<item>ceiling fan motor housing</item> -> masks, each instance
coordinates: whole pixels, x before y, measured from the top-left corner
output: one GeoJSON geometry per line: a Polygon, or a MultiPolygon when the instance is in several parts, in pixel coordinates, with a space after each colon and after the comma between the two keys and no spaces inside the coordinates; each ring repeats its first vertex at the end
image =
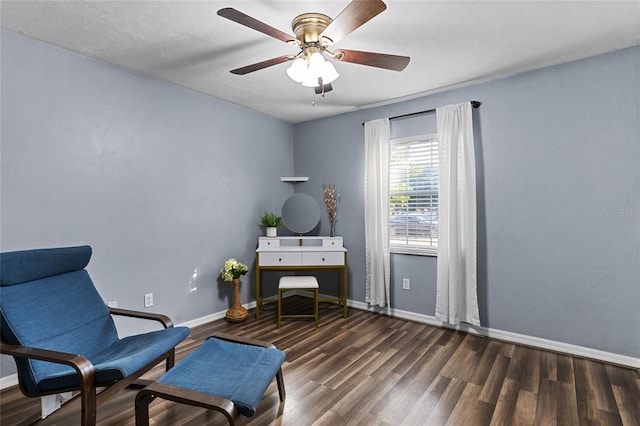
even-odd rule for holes
{"type": "Polygon", "coordinates": [[[310,44],[316,44],[321,43],[326,45],[332,42],[329,38],[324,39],[329,41],[323,43],[320,39],[321,34],[332,21],[332,19],[324,14],[316,13],[307,13],[296,16],[292,22],[292,29],[301,45],[310,44]]]}

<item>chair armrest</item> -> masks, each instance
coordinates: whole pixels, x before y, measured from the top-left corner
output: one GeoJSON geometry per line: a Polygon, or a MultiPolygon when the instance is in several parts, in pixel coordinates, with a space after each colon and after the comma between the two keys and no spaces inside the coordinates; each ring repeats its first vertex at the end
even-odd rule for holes
{"type": "Polygon", "coordinates": [[[110,314],[142,319],[153,320],[161,323],[164,328],[173,328],[173,323],[171,319],[167,316],[162,314],[150,313],[125,309],[118,308],[108,307],[110,314]]]}
{"type": "Polygon", "coordinates": [[[25,358],[34,359],[68,365],[75,369],[82,378],[82,384],[93,383],[95,374],[94,366],[88,359],[81,355],[43,349],[19,345],[15,345],[0,341],[0,353],[25,358]]]}
{"type": "Polygon", "coordinates": [[[273,344],[269,342],[256,339],[247,338],[239,336],[221,332],[213,333],[209,338],[213,337],[228,341],[233,342],[263,347],[268,348],[276,348],[273,344]]]}

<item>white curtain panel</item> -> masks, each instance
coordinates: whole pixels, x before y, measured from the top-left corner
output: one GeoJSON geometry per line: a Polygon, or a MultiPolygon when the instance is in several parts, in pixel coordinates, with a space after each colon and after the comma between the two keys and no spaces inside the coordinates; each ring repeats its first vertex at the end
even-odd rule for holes
{"type": "Polygon", "coordinates": [[[366,303],[383,307],[389,304],[390,272],[390,258],[388,233],[389,211],[389,184],[390,128],[388,118],[365,122],[365,222],[366,276],[366,303]]]}
{"type": "Polygon", "coordinates": [[[439,143],[439,163],[440,171],[439,194],[439,233],[437,267],[437,290],[435,315],[438,320],[454,325],[464,322],[480,326],[477,296],[477,278],[476,255],[477,242],[476,185],[475,160],[471,102],[436,108],[439,143]]]}

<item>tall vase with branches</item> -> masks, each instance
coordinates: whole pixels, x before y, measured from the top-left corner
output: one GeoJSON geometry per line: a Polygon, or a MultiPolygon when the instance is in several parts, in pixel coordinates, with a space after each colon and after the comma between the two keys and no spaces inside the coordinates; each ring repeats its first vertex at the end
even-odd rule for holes
{"type": "Polygon", "coordinates": [[[335,225],[337,218],[337,213],[340,202],[340,193],[337,188],[335,184],[324,184],[323,187],[324,198],[330,223],[330,236],[333,237],[335,236],[335,225]]]}

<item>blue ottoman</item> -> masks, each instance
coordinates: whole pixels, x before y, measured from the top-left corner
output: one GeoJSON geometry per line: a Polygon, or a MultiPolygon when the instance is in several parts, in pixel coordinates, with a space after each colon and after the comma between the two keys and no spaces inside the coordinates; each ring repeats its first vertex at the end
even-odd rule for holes
{"type": "Polygon", "coordinates": [[[252,416],[270,383],[276,378],[281,403],[286,398],[281,367],[286,355],[270,343],[217,332],[201,346],[182,360],[155,382],[138,392],[135,402],[136,426],[149,425],[149,405],[155,398],[159,398],[219,411],[225,415],[230,425],[234,425],[239,415],[252,416]]]}

